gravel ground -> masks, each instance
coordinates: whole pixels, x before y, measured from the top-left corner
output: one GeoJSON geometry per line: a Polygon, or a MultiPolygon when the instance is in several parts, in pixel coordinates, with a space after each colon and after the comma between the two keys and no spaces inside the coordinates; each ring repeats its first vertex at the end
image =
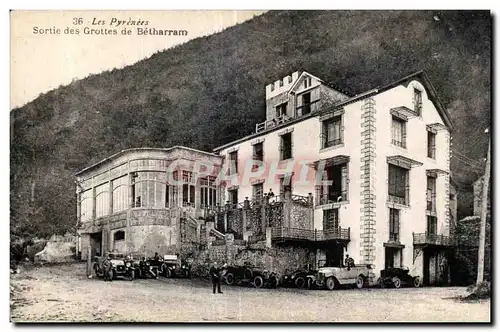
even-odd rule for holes
{"type": "Polygon", "coordinates": [[[466,295],[466,289],[458,287],[439,288],[371,289],[347,289],[331,291],[320,290],[274,289],[256,289],[236,286],[223,288],[224,294],[212,295],[210,282],[206,280],[166,279],[104,282],[99,279],[86,279],[84,263],[30,268],[11,276],[11,321],[16,322],[201,322],[209,321],[236,322],[270,321],[275,322],[403,322],[490,322],[490,300],[467,303],[457,300],[457,296],[466,295]]]}

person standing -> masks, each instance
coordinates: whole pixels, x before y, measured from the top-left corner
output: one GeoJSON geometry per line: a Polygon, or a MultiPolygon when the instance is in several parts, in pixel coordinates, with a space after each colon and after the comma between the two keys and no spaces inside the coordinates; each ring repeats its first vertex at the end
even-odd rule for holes
{"type": "Polygon", "coordinates": [[[217,262],[214,262],[210,270],[210,272],[213,288],[213,294],[217,293],[216,292],[216,287],[219,294],[220,294],[224,293],[221,291],[220,272],[221,272],[219,268],[218,267],[217,262]]]}
{"type": "Polygon", "coordinates": [[[109,254],[106,254],[104,258],[102,263],[104,275],[104,281],[112,281],[113,276],[112,269],[112,265],[111,263],[109,254]]]}

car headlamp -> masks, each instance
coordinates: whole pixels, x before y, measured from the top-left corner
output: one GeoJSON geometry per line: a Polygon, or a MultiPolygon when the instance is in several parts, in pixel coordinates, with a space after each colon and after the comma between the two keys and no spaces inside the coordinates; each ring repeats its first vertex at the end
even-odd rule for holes
{"type": "Polygon", "coordinates": [[[126,265],[127,268],[131,266],[130,262],[127,262],[126,265]]]}
{"type": "Polygon", "coordinates": [[[291,275],[291,279],[295,279],[295,278],[294,274],[292,277],[291,275]]]}
{"type": "Polygon", "coordinates": [[[174,266],[171,268],[175,270],[176,267],[174,266]]]}
{"type": "Polygon", "coordinates": [[[187,267],[184,265],[183,264],[182,269],[185,269],[187,267]]]}

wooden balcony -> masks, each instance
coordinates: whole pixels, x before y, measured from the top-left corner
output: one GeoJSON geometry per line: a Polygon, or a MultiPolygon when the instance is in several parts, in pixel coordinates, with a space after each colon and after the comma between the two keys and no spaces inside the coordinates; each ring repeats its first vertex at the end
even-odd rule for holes
{"type": "Polygon", "coordinates": [[[293,118],[286,115],[282,115],[282,116],[267,120],[261,123],[256,124],[256,133],[272,128],[276,127],[293,119],[293,118]]]}
{"type": "Polygon", "coordinates": [[[448,236],[436,234],[422,233],[413,233],[413,242],[414,246],[426,246],[430,245],[435,246],[450,247],[456,245],[456,240],[448,236]]]}

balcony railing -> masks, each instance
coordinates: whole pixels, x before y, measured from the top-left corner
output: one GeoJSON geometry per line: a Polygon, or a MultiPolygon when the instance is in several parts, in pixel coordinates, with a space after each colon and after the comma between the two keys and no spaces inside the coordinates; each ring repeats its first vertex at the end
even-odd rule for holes
{"type": "Polygon", "coordinates": [[[334,203],[338,203],[343,201],[347,201],[347,192],[343,191],[345,192],[332,192],[321,194],[318,197],[317,201],[317,205],[322,205],[334,203]]]}
{"type": "Polygon", "coordinates": [[[388,196],[388,200],[391,204],[392,203],[403,205],[406,205],[406,198],[404,197],[402,197],[391,195],[388,196]]]}
{"type": "Polygon", "coordinates": [[[343,240],[350,241],[350,228],[345,229],[340,227],[334,229],[316,230],[295,228],[279,227],[273,227],[271,230],[271,236],[272,240],[285,239],[317,241],[339,240],[343,240]]]}
{"type": "Polygon", "coordinates": [[[261,131],[275,127],[287,122],[293,119],[293,118],[286,115],[282,115],[282,116],[267,120],[261,123],[256,124],[256,131],[257,133],[261,131]]]}
{"type": "Polygon", "coordinates": [[[456,243],[455,239],[452,238],[448,236],[436,234],[424,233],[413,233],[413,244],[416,245],[426,245],[430,244],[440,246],[454,246],[456,243]]]}

